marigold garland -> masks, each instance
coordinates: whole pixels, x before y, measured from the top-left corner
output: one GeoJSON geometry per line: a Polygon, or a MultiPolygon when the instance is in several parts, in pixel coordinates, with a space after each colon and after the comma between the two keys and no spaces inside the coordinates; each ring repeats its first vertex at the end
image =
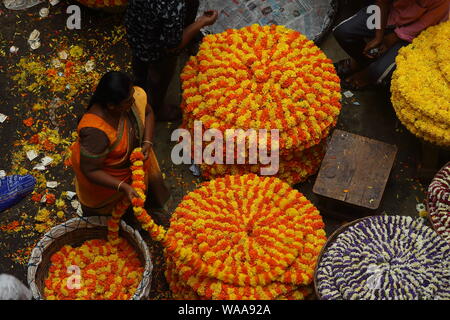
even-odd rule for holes
{"type": "Polygon", "coordinates": [[[174,213],[165,240],[165,254],[167,262],[166,277],[175,298],[186,299],[272,299],[303,298],[309,293],[317,257],[326,240],[322,219],[316,208],[301,194],[277,178],[265,178],[252,174],[238,176],[228,176],[205,183],[201,188],[187,195],[174,213]]]}
{"type": "Polygon", "coordinates": [[[450,20],[435,26],[430,27],[424,31],[409,45],[401,49],[396,59],[397,67],[391,83],[392,103],[398,117],[410,132],[419,137],[441,146],[450,146],[450,67],[449,63],[450,59],[450,20]]]}
{"type": "MultiPolygon", "coordinates": [[[[225,133],[225,129],[280,129],[280,150],[281,162],[287,162],[286,158],[318,144],[328,135],[330,130],[336,123],[341,107],[340,81],[331,62],[320,49],[300,33],[282,26],[265,26],[253,25],[236,30],[231,29],[219,34],[205,36],[197,55],[190,58],[181,75],[183,92],[183,127],[193,131],[194,121],[202,121],[205,130],[215,127],[225,133]]],[[[297,182],[303,180],[316,170],[306,170],[299,176],[287,180],[297,182]]],[[[206,177],[212,177],[224,175],[215,173],[210,166],[204,165],[203,172],[206,177]]],[[[289,170],[293,166],[285,165],[286,170],[279,173],[284,176],[291,174],[289,170]]],[[[319,163],[322,158],[318,157],[315,162],[319,163]]],[[[301,161],[301,156],[296,158],[301,161]]]]}

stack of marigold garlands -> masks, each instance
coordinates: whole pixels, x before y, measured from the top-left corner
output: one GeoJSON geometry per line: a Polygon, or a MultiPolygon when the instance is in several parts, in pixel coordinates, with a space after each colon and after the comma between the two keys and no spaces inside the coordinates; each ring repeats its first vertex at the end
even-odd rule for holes
{"type": "Polygon", "coordinates": [[[165,252],[167,264],[166,276],[175,299],[303,299],[311,293],[310,286],[319,253],[326,240],[322,219],[316,208],[301,194],[277,178],[265,178],[252,174],[237,176],[228,176],[210,181],[197,190],[188,194],[174,213],[165,240],[165,252]]]}
{"type": "Polygon", "coordinates": [[[206,183],[199,189],[187,195],[172,216],[170,229],[166,231],[163,227],[156,225],[143,207],[145,200],[145,191],[143,163],[143,156],[139,148],[132,154],[133,186],[142,198],[133,200],[133,208],[135,215],[142,224],[144,230],[148,231],[153,239],[162,242],[167,266],[166,277],[175,299],[303,299],[312,292],[310,286],[319,253],[326,241],[324,225],[317,209],[301,194],[277,178],[264,178],[252,174],[219,178],[206,183]]]}
{"type": "Polygon", "coordinates": [[[397,68],[393,75],[391,87],[392,102],[398,117],[410,132],[425,140],[444,147],[450,147],[450,89],[449,85],[450,79],[450,41],[450,20],[435,26],[430,27],[424,31],[409,45],[401,49],[396,59],[397,68]]]}
{"type": "MultiPolygon", "coordinates": [[[[323,157],[323,142],[336,122],[341,108],[340,82],[331,61],[314,43],[298,32],[282,26],[265,26],[254,25],[236,30],[231,29],[219,34],[205,36],[197,56],[191,57],[181,75],[183,92],[183,126],[192,132],[194,127],[194,121],[201,121],[205,130],[213,128],[219,129],[223,134],[228,129],[267,129],[270,135],[270,129],[279,129],[280,166],[278,177],[291,184],[300,182],[310,175],[316,172],[323,157]]],[[[200,166],[204,177],[209,179],[228,174],[258,173],[263,165],[250,165],[248,160],[245,165],[225,165],[217,164],[200,166]]],[[[224,147],[224,154],[228,151],[224,147]]]]}

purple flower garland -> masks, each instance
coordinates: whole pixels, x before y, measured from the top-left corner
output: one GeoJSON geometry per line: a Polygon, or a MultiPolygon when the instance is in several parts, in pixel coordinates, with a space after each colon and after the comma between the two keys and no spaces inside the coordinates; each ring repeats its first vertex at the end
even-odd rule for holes
{"type": "Polygon", "coordinates": [[[450,245],[443,240],[432,229],[427,227],[419,220],[403,216],[374,216],[363,220],[345,229],[327,249],[324,253],[319,264],[317,272],[318,291],[322,299],[333,300],[354,300],[358,299],[369,300],[411,300],[450,299],[450,245]]]}

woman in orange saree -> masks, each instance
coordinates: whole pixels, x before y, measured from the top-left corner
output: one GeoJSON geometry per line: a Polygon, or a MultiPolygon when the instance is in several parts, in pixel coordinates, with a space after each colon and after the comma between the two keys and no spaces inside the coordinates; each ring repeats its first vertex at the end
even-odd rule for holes
{"type": "Polygon", "coordinates": [[[162,207],[169,196],[169,192],[165,186],[155,154],[152,147],[153,143],[154,116],[151,108],[148,104],[146,93],[142,88],[133,86],[131,79],[125,74],[120,72],[108,72],[101,79],[91,100],[87,110],[79,122],[77,130],[79,138],[72,147],[72,166],[76,176],[75,181],[76,191],[82,207],[84,215],[110,215],[117,202],[125,196],[131,199],[138,196],[135,190],[131,187],[131,170],[130,155],[134,148],[142,147],[145,158],[144,165],[146,176],[145,181],[151,194],[149,198],[156,202],[156,207],[162,207]]]}

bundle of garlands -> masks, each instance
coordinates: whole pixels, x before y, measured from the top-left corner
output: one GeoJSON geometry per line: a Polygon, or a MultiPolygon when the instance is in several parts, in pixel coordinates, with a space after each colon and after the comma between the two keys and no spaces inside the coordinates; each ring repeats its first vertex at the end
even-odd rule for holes
{"type": "MultiPolygon", "coordinates": [[[[316,172],[323,157],[323,142],[336,122],[341,108],[340,81],[330,60],[315,44],[300,33],[282,26],[265,26],[254,25],[240,29],[230,29],[220,34],[208,35],[204,38],[197,55],[190,58],[181,75],[183,92],[183,126],[193,134],[195,121],[201,121],[204,130],[217,129],[224,135],[223,140],[232,139],[232,132],[226,129],[241,129],[246,133],[250,130],[267,130],[268,152],[274,146],[270,144],[272,135],[271,130],[279,130],[278,146],[280,157],[280,163],[277,177],[291,184],[300,182],[316,172]]],[[[251,162],[247,153],[244,164],[201,164],[202,173],[205,178],[210,179],[220,176],[250,173],[259,173],[264,164],[251,162]]],[[[224,146],[223,151],[224,155],[236,150],[229,150],[224,146]]]]}
{"type": "Polygon", "coordinates": [[[401,49],[396,59],[397,66],[391,83],[392,103],[398,117],[410,132],[420,138],[440,146],[450,147],[450,62],[450,20],[435,26],[430,27],[424,31],[407,46],[401,49]]]}

